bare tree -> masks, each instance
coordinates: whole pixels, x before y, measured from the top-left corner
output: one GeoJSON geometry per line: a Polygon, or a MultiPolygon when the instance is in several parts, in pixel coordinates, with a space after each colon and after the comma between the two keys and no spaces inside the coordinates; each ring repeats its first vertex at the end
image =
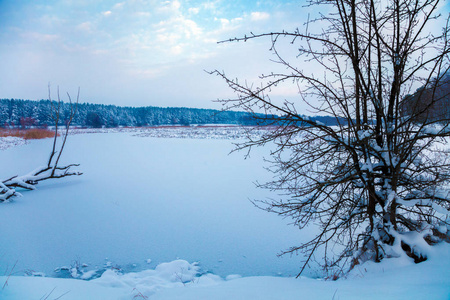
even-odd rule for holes
{"type": "Polygon", "coordinates": [[[441,17],[439,11],[443,5],[440,0],[312,0],[309,4],[329,8],[331,12],[306,23],[303,29],[250,35],[223,42],[244,41],[259,38],[271,38],[271,50],[276,58],[275,62],[284,67],[285,72],[262,75],[258,84],[250,85],[229,77],[222,71],[211,72],[222,78],[236,94],[237,98],[220,100],[226,109],[243,109],[251,113],[264,124],[274,124],[273,129],[259,139],[251,139],[239,145],[238,150],[273,143],[277,146],[271,154],[273,180],[260,186],[279,192],[279,199],[255,202],[259,207],[286,217],[291,217],[300,229],[311,224],[317,225],[321,230],[314,238],[300,245],[286,250],[281,254],[302,252],[306,254],[300,274],[317,253],[323,253],[322,265],[339,275],[350,267],[367,260],[379,261],[384,258],[407,255],[418,262],[426,259],[428,246],[445,239],[449,223],[450,195],[447,187],[450,177],[449,152],[445,146],[450,133],[448,120],[427,117],[427,109],[441,97],[436,91],[449,69],[449,25],[448,16],[441,17]],[[334,117],[334,126],[321,123],[298,113],[295,102],[283,101],[271,97],[271,90],[285,84],[298,86],[299,101],[306,103],[314,114],[326,115],[334,117]],[[402,105],[418,86],[427,86],[427,105],[418,105],[425,94],[418,94],[417,106],[405,115],[402,105]],[[286,39],[298,48],[297,61],[287,60],[281,55],[277,46],[286,39]],[[447,18],[439,32],[431,32],[430,26],[437,24],[447,18]]]}
{"type": "Polygon", "coordinates": [[[52,109],[51,114],[55,125],[55,129],[52,148],[48,161],[46,165],[38,168],[25,175],[19,176],[14,176],[6,180],[0,181],[0,203],[9,200],[14,197],[21,196],[21,194],[15,190],[19,188],[30,190],[34,190],[36,185],[41,181],[51,179],[67,177],[68,176],[80,175],[83,173],[76,171],[71,171],[69,168],[79,166],[79,164],[71,164],[64,166],[59,166],[59,161],[65,146],[68,134],[69,127],[76,113],[80,90],[78,89],[77,99],[74,104],[69,94],[67,94],[70,105],[70,113],[66,122],[66,126],[59,149],[57,149],[57,144],[59,133],[59,129],[61,106],[59,87],[57,93],[57,102],[52,101],[49,87],[49,99],[52,104],[52,109]]]}

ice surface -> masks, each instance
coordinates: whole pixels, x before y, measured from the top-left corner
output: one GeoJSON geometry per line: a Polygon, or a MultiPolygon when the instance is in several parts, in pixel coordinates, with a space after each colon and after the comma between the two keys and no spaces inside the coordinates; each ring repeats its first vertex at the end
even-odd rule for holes
{"type": "MultiPolygon", "coordinates": [[[[366,299],[450,299],[450,246],[446,243],[427,248],[427,261],[417,265],[408,257],[358,265],[347,277],[336,281],[325,281],[302,277],[297,279],[287,277],[297,272],[301,257],[287,257],[280,259],[275,256],[278,251],[306,238],[311,232],[300,232],[293,227],[285,225],[288,221],[254,208],[247,199],[271,196],[267,191],[256,190],[250,181],[268,179],[262,168],[262,149],[256,150],[250,160],[243,160],[240,154],[227,155],[231,147],[230,141],[222,140],[158,139],[146,137],[134,137],[126,133],[79,135],[71,137],[63,160],[82,163],[83,176],[40,183],[36,191],[24,192],[22,197],[0,205],[0,271],[6,276],[0,276],[0,299],[12,300],[35,299],[108,299],[112,300],[147,299],[224,299],[366,299]],[[60,273],[72,273],[77,279],[43,278],[44,272],[52,276],[54,267],[67,265],[58,269],[60,273]],[[282,274],[286,277],[260,276],[252,277],[247,275],[271,275],[282,274]],[[102,274],[99,278],[88,281],[82,280],[99,276],[98,269],[102,274]],[[32,276],[10,276],[24,273],[32,276]]],[[[26,173],[47,159],[51,140],[42,140],[0,152],[0,178],[26,173]]]]}
{"type": "MultiPolygon", "coordinates": [[[[301,257],[277,257],[277,253],[309,237],[292,226],[285,225],[291,221],[257,209],[249,200],[274,196],[267,191],[255,189],[253,181],[270,179],[263,168],[262,155],[266,149],[255,149],[250,159],[244,160],[244,153],[228,154],[233,147],[230,140],[169,139],[133,136],[129,133],[101,134],[70,135],[61,163],[79,163],[83,175],[38,183],[36,191],[19,191],[25,196],[1,205],[0,218],[5,225],[0,228],[0,274],[17,261],[16,271],[19,275],[29,269],[52,276],[62,276],[68,272],[53,273],[55,268],[75,265],[78,260],[89,265],[85,271],[106,268],[104,257],[109,257],[109,266],[114,266],[126,271],[136,271],[180,258],[191,262],[198,261],[202,270],[225,276],[230,274],[253,275],[295,275],[301,263],[301,257]],[[153,261],[147,263],[149,256],[153,261]]],[[[36,141],[0,152],[0,178],[24,174],[48,160],[52,139],[36,141]]]]}

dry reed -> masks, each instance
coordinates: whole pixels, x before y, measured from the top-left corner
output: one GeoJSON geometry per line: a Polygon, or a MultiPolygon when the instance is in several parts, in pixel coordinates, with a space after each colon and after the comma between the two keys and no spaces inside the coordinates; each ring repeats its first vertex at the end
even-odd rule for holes
{"type": "Polygon", "coordinates": [[[0,137],[5,137],[10,136],[23,138],[27,140],[30,139],[38,139],[49,138],[54,137],[54,131],[46,129],[33,128],[31,129],[6,129],[0,128],[0,137]]]}

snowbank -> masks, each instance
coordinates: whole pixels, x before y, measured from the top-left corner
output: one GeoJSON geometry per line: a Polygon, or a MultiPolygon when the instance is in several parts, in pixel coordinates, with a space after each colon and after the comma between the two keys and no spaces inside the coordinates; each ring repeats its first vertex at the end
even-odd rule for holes
{"type": "Polygon", "coordinates": [[[325,281],[302,277],[298,279],[282,277],[260,276],[247,277],[229,276],[229,281],[212,274],[200,274],[197,264],[179,260],[161,264],[154,269],[133,273],[122,274],[113,269],[106,271],[100,278],[89,281],[35,277],[0,277],[1,286],[7,279],[7,285],[0,292],[0,298],[9,300],[24,299],[39,299],[51,294],[47,299],[55,299],[63,294],[63,300],[80,299],[115,299],[120,300],[131,299],[186,300],[211,299],[220,300],[231,299],[235,300],[254,299],[264,300],[273,299],[307,299],[328,300],[333,299],[364,300],[379,299],[387,300],[412,299],[423,299],[446,300],[450,298],[450,245],[443,244],[433,247],[433,256],[427,261],[419,264],[397,259],[387,259],[379,264],[365,264],[352,271],[347,278],[336,281],[325,281]]]}

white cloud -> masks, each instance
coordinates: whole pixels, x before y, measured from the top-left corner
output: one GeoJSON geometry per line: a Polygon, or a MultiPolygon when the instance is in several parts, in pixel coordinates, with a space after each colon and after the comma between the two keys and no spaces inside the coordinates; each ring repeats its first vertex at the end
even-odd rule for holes
{"type": "Polygon", "coordinates": [[[199,37],[200,37],[203,31],[197,24],[197,23],[189,19],[182,19],[181,22],[180,22],[185,29],[185,34],[188,39],[192,37],[198,38],[199,37]]]}
{"type": "Polygon", "coordinates": [[[191,14],[195,15],[199,13],[200,9],[195,7],[192,7],[188,9],[188,12],[191,14]]]}
{"type": "Polygon", "coordinates": [[[112,14],[112,12],[108,10],[109,11],[106,11],[102,12],[103,17],[104,16],[108,16],[112,14]]]}
{"type": "Polygon", "coordinates": [[[147,18],[151,16],[151,13],[146,11],[139,11],[135,13],[136,16],[141,17],[147,18]]]}
{"type": "Polygon", "coordinates": [[[213,10],[213,11],[216,10],[217,5],[219,1],[217,0],[215,1],[208,1],[203,3],[202,5],[204,9],[213,10]]]}
{"type": "Polygon", "coordinates": [[[121,3],[116,3],[113,7],[113,9],[121,9],[125,4],[125,2],[119,2],[121,3]]]}
{"type": "Polygon", "coordinates": [[[163,13],[170,13],[168,14],[175,13],[179,13],[179,10],[181,6],[180,2],[177,0],[173,0],[175,1],[167,1],[163,2],[161,7],[159,7],[158,12],[163,13]]]}
{"type": "Polygon", "coordinates": [[[109,51],[104,49],[96,49],[91,52],[94,55],[104,55],[109,54],[109,51]]]}
{"type": "Polygon", "coordinates": [[[157,43],[166,44],[175,44],[181,37],[180,35],[172,33],[164,33],[162,34],[158,34],[156,38],[157,43]]]}
{"type": "Polygon", "coordinates": [[[251,20],[254,21],[264,21],[270,18],[270,14],[265,12],[252,12],[250,16],[251,20]]]}
{"type": "Polygon", "coordinates": [[[88,21],[89,22],[84,22],[76,26],[76,29],[81,31],[90,32],[92,31],[92,23],[88,21]]]}
{"type": "Polygon", "coordinates": [[[45,14],[46,15],[42,15],[39,19],[39,22],[46,27],[63,26],[63,24],[67,21],[59,17],[58,16],[45,14]]]}
{"type": "Polygon", "coordinates": [[[180,55],[183,51],[183,49],[181,45],[177,45],[171,48],[171,53],[174,55],[180,55]]]}
{"type": "Polygon", "coordinates": [[[221,19],[216,18],[213,20],[220,22],[221,25],[220,28],[215,30],[209,31],[209,35],[211,39],[213,36],[215,40],[221,40],[225,38],[225,36],[228,37],[228,35],[234,31],[238,30],[243,24],[243,18],[239,17],[229,20],[225,18],[219,18],[221,19]]]}
{"type": "Polygon", "coordinates": [[[178,10],[181,6],[180,2],[176,0],[174,0],[172,3],[172,8],[178,10]]]}
{"type": "Polygon", "coordinates": [[[216,20],[219,20],[221,22],[221,26],[224,27],[225,27],[230,24],[230,21],[227,19],[223,18],[219,19],[216,18],[216,20]]]}
{"type": "Polygon", "coordinates": [[[170,19],[159,22],[156,26],[156,31],[162,35],[170,35],[178,37],[180,39],[187,39],[198,38],[202,36],[203,30],[197,23],[190,19],[188,19],[182,16],[177,16],[179,17],[174,17],[170,19]]]}
{"type": "Polygon", "coordinates": [[[60,36],[55,34],[44,34],[36,32],[28,31],[26,32],[21,32],[21,37],[28,39],[34,40],[40,42],[52,42],[56,40],[60,39],[60,36]]]}

